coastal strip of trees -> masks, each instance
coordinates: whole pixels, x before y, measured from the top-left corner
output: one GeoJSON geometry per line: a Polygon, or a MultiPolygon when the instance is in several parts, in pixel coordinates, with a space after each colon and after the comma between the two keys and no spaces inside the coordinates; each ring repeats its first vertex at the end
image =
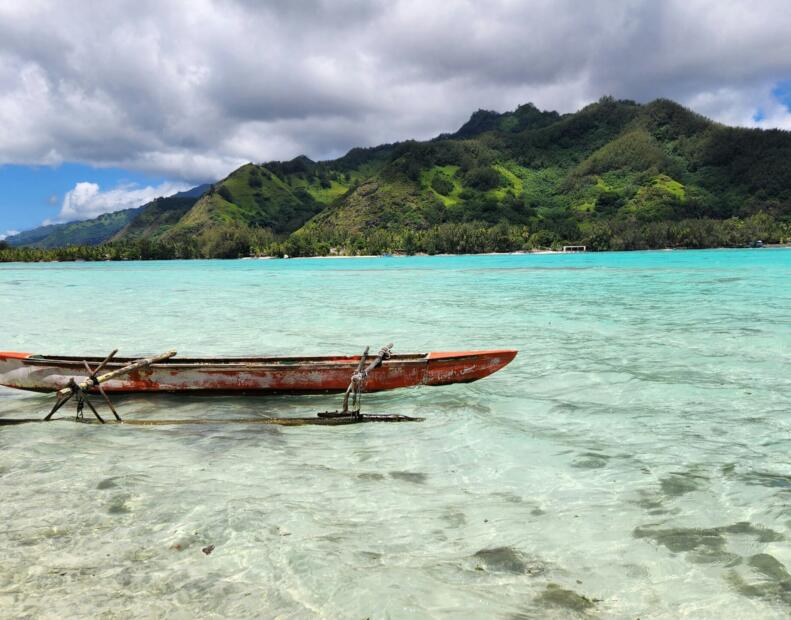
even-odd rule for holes
{"type": "Polygon", "coordinates": [[[75,245],[57,248],[13,247],[0,240],[0,262],[160,260],[214,258],[237,258],[249,256],[302,257],[333,255],[378,255],[387,253],[420,254],[454,254],[525,251],[560,248],[565,245],[584,245],[593,251],[610,251],[683,248],[748,247],[759,241],[768,244],[791,242],[791,222],[777,219],[767,213],[759,213],[748,217],[720,220],[704,218],[638,223],[632,221],[598,220],[579,223],[566,219],[555,223],[539,220],[522,226],[503,222],[493,225],[477,222],[445,223],[421,230],[405,229],[375,229],[367,234],[340,235],[318,229],[297,232],[280,240],[268,230],[235,225],[219,225],[196,237],[168,241],[142,240],[101,244],[93,246],[75,245]]]}

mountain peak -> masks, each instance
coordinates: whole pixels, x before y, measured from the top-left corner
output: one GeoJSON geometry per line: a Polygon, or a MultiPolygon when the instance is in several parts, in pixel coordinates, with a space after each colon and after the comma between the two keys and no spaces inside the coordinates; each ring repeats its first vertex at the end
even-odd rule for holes
{"type": "Polygon", "coordinates": [[[473,113],[468,121],[454,134],[449,137],[465,139],[472,138],[486,132],[493,131],[500,131],[506,133],[518,133],[530,128],[537,128],[559,120],[560,116],[557,112],[548,112],[539,110],[532,102],[519,105],[514,111],[502,113],[490,110],[480,109],[473,113]]]}
{"type": "MultiPolygon", "coordinates": [[[[302,154],[289,160],[244,165],[217,183],[190,207],[189,197],[165,199],[141,213],[113,239],[152,239],[182,256],[236,256],[250,251],[304,255],[328,253],[331,248],[376,253],[405,247],[430,252],[458,252],[484,248],[503,250],[570,243],[600,248],[683,246],[679,231],[723,225],[721,232],[702,233],[714,240],[740,234],[739,240],[777,238],[791,217],[791,137],[790,133],[732,128],[712,122],[667,98],[644,104],[604,97],[575,112],[563,115],[526,103],[504,113],[479,108],[456,132],[425,141],[407,140],[392,144],[352,149],[339,159],[316,162],[302,154]],[[735,217],[770,223],[761,228],[732,226],[732,232],[720,221],[735,217]]],[[[95,238],[70,234],[59,238],[89,243],[95,238]]]]}
{"type": "Polygon", "coordinates": [[[491,131],[497,127],[497,123],[502,115],[496,111],[479,109],[472,114],[467,122],[463,124],[453,136],[459,138],[468,138],[473,137],[487,131],[491,131]]]}

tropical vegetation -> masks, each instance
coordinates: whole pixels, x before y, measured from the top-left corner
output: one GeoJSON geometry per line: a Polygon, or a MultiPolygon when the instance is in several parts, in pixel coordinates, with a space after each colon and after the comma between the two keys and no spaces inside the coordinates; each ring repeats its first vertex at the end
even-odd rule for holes
{"type": "Polygon", "coordinates": [[[448,253],[516,251],[584,244],[591,250],[728,247],[791,241],[791,132],[738,128],[717,124],[667,99],[642,104],[605,97],[575,113],[562,115],[527,104],[504,114],[479,110],[456,132],[425,141],[411,141],[353,150],[336,160],[315,162],[303,156],[290,161],[245,165],[210,187],[193,205],[142,212],[108,237],[59,248],[30,247],[10,237],[9,247],[0,251],[0,260],[14,260],[233,257],[250,255],[307,256],[333,254],[448,253]]]}

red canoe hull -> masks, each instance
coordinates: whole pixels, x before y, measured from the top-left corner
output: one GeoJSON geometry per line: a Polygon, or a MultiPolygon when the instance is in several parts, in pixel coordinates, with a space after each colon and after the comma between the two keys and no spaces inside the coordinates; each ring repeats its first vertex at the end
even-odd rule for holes
{"type": "MultiPolygon", "coordinates": [[[[344,392],[359,361],[359,356],[335,357],[284,358],[173,358],[107,382],[103,386],[106,392],[143,393],[227,393],[292,394],[335,393],[344,392]]],[[[518,353],[513,350],[494,350],[401,355],[394,355],[370,374],[365,387],[367,393],[420,385],[441,385],[470,382],[488,376],[508,364],[518,353]]],[[[0,352],[0,385],[38,392],[51,392],[65,387],[71,378],[82,381],[87,375],[82,362],[83,358],[95,367],[102,358],[50,356],[0,352]]],[[[105,370],[111,370],[127,364],[131,359],[117,358],[105,370]]]]}

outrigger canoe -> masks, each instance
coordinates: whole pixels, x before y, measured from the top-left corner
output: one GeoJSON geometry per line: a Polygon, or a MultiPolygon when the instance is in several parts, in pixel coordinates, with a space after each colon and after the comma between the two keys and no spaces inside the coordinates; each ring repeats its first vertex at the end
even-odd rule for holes
{"type": "MultiPolygon", "coordinates": [[[[104,391],[110,393],[283,394],[341,393],[346,390],[351,376],[360,362],[360,356],[310,357],[170,358],[133,371],[103,383],[104,391]]],[[[437,352],[422,354],[393,354],[371,373],[365,384],[366,393],[421,385],[443,385],[476,381],[499,370],[512,361],[517,354],[516,350],[489,350],[485,351],[437,352]]],[[[53,392],[65,388],[72,379],[79,381],[86,377],[85,360],[93,368],[104,358],[48,355],[0,351],[0,385],[37,392],[53,392]]],[[[132,363],[135,358],[113,358],[105,367],[108,372],[132,363]]]]}

